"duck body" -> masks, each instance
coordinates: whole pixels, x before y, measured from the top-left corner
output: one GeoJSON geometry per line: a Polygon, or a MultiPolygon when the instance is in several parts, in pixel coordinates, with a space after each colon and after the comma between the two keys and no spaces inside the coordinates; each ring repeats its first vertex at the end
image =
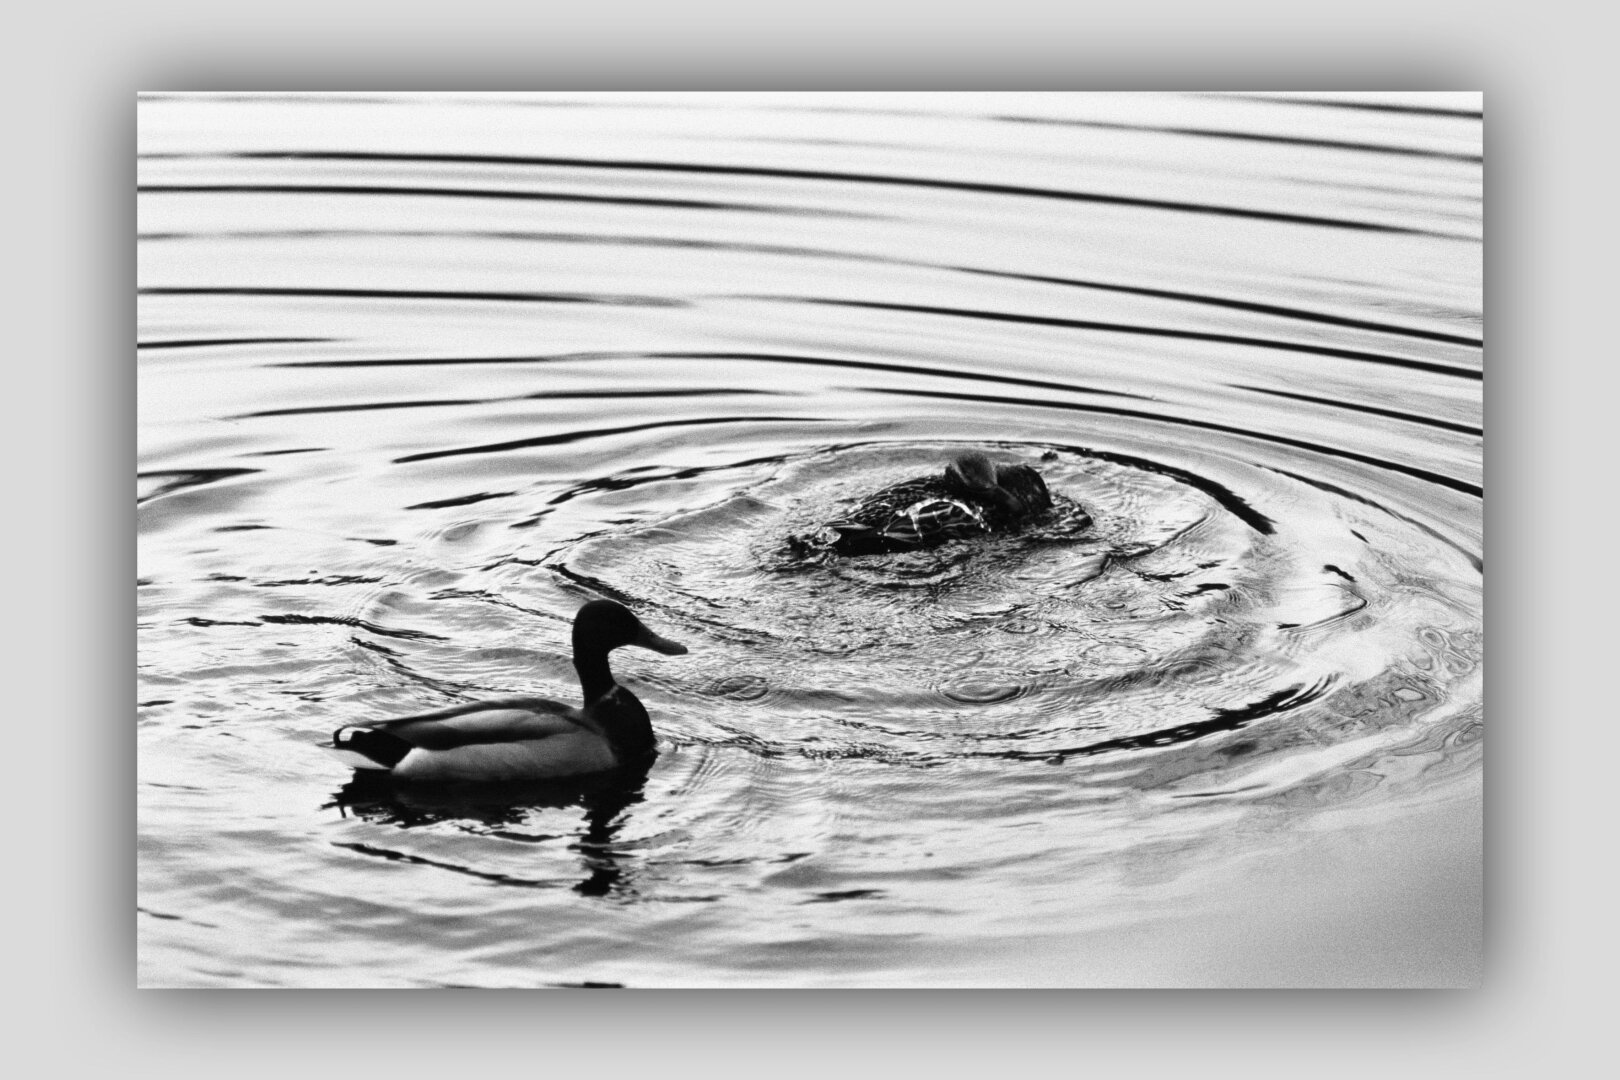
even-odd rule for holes
{"type": "Polygon", "coordinates": [[[649,716],[638,698],[614,680],[606,658],[611,649],[630,644],[673,656],[688,652],[684,646],[654,634],[623,606],[611,601],[593,601],[581,607],[573,626],[574,663],[581,680],[584,704],[577,708],[544,697],[520,696],[463,704],[402,718],[362,722],[340,728],[324,748],[357,769],[382,770],[396,780],[435,783],[545,781],[598,774],[648,763],[656,754],[656,741],[649,716]]]}
{"type": "Polygon", "coordinates": [[[842,555],[864,555],[931,548],[955,539],[1015,531],[1049,511],[1054,504],[1042,476],[1028,464],[996,465],[980,452],[959,454],[941,474],[908,480],[883,489],[862,500],[847,516],[827,524],[834,536],[829,547],[842,555]]]}

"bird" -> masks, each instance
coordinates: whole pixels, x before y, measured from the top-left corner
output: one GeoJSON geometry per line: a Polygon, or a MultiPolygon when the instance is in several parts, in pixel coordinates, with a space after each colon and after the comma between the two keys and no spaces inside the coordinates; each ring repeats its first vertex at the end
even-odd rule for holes
{"type": "Polygon", "coordinates": [[[862,500],[846,517],[827,523],[833,537],[828,547],[842,555],[861,555],[931,548],[951,540],[1017,529],[1053,508],[1052,498],[1039,472],[1026,464],[997,465],[979,451],[959,453],[939,475],[911,479],[885,488],[862,500]]]}
{"type": "Polygon", "coordinates": [[[578,610],[572,628],[573,661],[581,682],[584,704],[577,708],[542,697],[520,696],[456,705],[430,712],[393,719],[359,722],[338,728],[324,748],[358,770],[383,770],[394,780],[435,783],[550,781],[600,774],[649,763],[658,751],[650,719],[642,703],[613,677],[608,660],[609,651],[630,644],[668,655],[685,655],[689,649],[651,631],[626,607],[612,600],[592,600],[578,610]]]}

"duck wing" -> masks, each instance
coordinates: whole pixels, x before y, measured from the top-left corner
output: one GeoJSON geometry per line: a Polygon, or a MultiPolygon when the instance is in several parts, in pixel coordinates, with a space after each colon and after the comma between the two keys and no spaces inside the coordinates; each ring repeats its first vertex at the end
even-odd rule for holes
{"type": "Polygon", "coordinates": [[[863,499],[840,518],[828,524],[841,532],[865,529],[881,529],[898,513],[920,500],[943,495],[946,489],[937,478],[915,478],[883,489],[863,499]]]}
{"type": "Polygon", "coordinates": [[[445,750],[476,744],[523,742],[585,732],[601,735],[601,730],[578,710],[556,701],[535,697],[519,697],[455,706],[423,714],[355,726],[385,733],[420,749],[445,750]]]}

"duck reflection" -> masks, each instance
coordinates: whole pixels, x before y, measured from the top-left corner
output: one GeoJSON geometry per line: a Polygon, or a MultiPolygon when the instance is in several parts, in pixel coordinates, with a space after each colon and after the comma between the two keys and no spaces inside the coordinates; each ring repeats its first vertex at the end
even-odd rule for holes
{"type": "MultiPolygon", "coordinates": [[[[336,807],[341,814],[406,829],[442,823],[473,824],[494,830],[496,834],[533,843],[558,839],[567,834],[505,833],[504,829],[529,825],[535,812],[551,809],[579,809],[582,813],[581,828],[568,848],[580,855],[585,876],[571,887],[583,896],[603,897],[630,891],[631,880],[626,871],[626,855],[615,846],[629,808],[643,800],[647,769],[643,768],[569,781],[452,785],[426,785],[397,782],[385,773],[361,772],[335,792],[323,809],[336,807]]],[[[367,845],[366,853],[397,857],[367,845]]]]}

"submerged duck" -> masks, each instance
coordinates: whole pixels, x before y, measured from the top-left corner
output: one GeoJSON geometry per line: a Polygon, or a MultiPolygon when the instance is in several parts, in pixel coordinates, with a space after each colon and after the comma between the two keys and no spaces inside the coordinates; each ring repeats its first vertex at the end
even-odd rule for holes
{"type": "Polygon", "coordinates": [[[996,465],[978,451],[959,454],[940,475],[913,479],[886,488],[863,500],[847,517],[827,524],[836,535],[829,546],[842,555],[860,555],[930,548],[954,539],[1015,530],[1052,509],[1052,498],[1040,473],[1026,464],[996,465]]]}
{"type": "Polygon", "coordinates": [[[647,710],[631,692],[613,680],[607,653],[620,646],[635,645],[668,655],[685,655],[686,647],[655,634],[624,606],[610,600],[587,602],[576,615],[572,633],[573,660],[580,678],[585,705],[577,709],[545,698],[523,696],[459,705],[415,716],[345,725],[323,747],[358,769],[385,770],[394,778],[409,781],[523,781],[561,779],[605,772],[650,761],[657,751],[647,710]]]}

